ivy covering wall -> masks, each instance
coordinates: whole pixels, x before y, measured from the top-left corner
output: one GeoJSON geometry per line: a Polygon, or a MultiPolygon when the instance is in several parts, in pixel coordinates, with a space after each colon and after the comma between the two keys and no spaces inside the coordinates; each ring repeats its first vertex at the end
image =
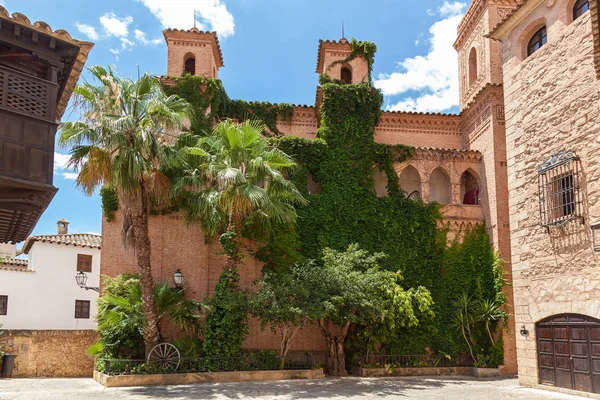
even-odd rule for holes
{"type": "MultiPolygon", "coordinates": [[[[404,161],[413,155],[414,149],[408,146],[379,144],[374,141],[374,129],[380,118],[383,96],[371,83],[345,84],[337,80],[321,78],[323,93],[320,111],[321,119],[316,140],[280,136],[276,124],[278,118],[285,120],[292,117],[293,106],[233,101],[226,94],[220,81],[187,75],[173,79],[176,85],[164,88],[168,93],[180,95],[193,105],[195,113],[192,123],[193,134],[201,134],[221,118],[262,118],[271,134],[276,134],[270,141],[297,160],[301,167],[289,176],[310,201],[309,206],[299,207],[296,228],[281,227],[256,255],[268,268],[285,269],[302,257],[319,259],[325,246],[341,252],[353,243],[370,252],[384,252],[388,257],[380,262],[383,268],[402,273],[406,287],[426,286],[431,292],[435,303],[436,317],[431,321],[407,332],[401,343],[384,343],[389,351],[411,354],[421,353],[428,347],[450,353],[464,350],[465,346],[459,333],[452,326],[454,298],[465,291],[478,298],[504,300],[501,293],[502,281],[501,269],[484,227],[466,235],[464,241],[447,246],[445,231],[437,229],[437,222],[441,216],[438,206],[408,199],[400,189],[398,176],[393,167],[395,163],[404,161]],[[375,191],[374,174],[377,168],[387,176],[387,197],[378,197],[375,191]],[[320,192],[311,194],[306,190],[309,175],[320,187],[320,192]]],[[[353,51],[350,57],[367,57],[371,70],[375,51],[375,45],[352,40],[353,51]]]]}

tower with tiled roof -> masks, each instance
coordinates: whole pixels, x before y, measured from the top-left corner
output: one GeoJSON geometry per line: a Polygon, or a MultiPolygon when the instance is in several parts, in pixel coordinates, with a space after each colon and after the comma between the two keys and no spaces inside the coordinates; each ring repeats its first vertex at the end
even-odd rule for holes
{"type": "Polygon", "coordinates": [[[204,32],[194,27],[189,30],[167,29],[162,32],[164,36],[168,47],[168,75],[175,76],[180,76],[186,73],[193,75],[211,78],[218,79],[219,68],[223,66],[223,59],[218,39],[216,32],[204,32]]]}

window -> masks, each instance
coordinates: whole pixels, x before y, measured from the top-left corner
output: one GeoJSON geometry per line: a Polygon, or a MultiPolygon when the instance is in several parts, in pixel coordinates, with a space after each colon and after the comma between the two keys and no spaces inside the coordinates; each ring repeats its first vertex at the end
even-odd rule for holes
{"type": "Polygon", "coordinates": [[[547,31],[546,26],[541,28],[533,35],[528,44],[527,53],[528,56],[532,55],[535,51],[539,50],[542,46],[546,44],[547,40],[547,31]]]}
{"type": "Polygon", "coordinates": [[[575,20],[589,10],[589,0],[577,0],[573,8],[573,20],[575,20]]]}
{"type": "Polygon", "coordinates": [[[468,69],[469,77],[469,85],[471,85],[476,81],[478,73],[477,56],[477,52],[475,48],[472,48],[470,52],[469,59],[469,71],[468,69]]]}
{"type": "Polygon", "coordinates": [[[0,315],[7,315],[8,303],[8,296],[6,295],[0,295],[0,315]]]}
{"type": "Polygon", "coordinates": [[[346,67],[343,67],[341,70],[341,80],[345,82],[343,83],[350,84],[352,83],[352,73],[350,69],[346,67]]]}
{"type": "Polygon", "coordinates": [[[192,53],[187,53],[184,59],[185,60],[184,65],[184,72],[193,75],[195,75],[195,59],[192,53]]]}
{"type": "Polygon", "coordinates": [[[90,317],[90,301],[86,300],[76,300],[75,303],[75,318],[78,319],[89,319],[90,317]]]}
{"type": "Polygon", "coordinates": [[[81,271],[91,273],[92,271],[92,256],[90,255],[78,254],[77,257],[77,271],[81,271]]]}
{"type": "Polygon", "coordinates": [[[539,178],[539,190],[540,212],[543,226],[556,226],[575,219],[583,220],[582,212],[579,179],[579,158],[572,152],[563,152],[554,155],[538,168],[539,178]]]}

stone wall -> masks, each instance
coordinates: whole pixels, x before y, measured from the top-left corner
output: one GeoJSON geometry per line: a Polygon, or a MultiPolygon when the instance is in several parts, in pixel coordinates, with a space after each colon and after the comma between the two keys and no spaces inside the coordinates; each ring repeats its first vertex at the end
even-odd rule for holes
{"type": "Polygon", "coordinates": [[[600,144],[598,124],[600,99],[594,66],[592,32],[589,12],[572,23],[567,19],[569,2],[563,0],[555,3],[542,2],[515,27],[503,41],[504,87],[506,110],[506,121],[510,217],[515,303],[515,315],[517,330],[524,325],[530,335],[517,335],[519,377],[521,384],[532,385],[538,384],[538,373],[535,324],[543,318],[562,313],[579,313],[597,318],[600,311],[600,263],[593,247],[590,225],[600,220],[600,167],[598,155],[600,144]],[[576,222],[547,231],[540,223],[537,167],[555,153],[563,150],[574,151],[581,157],[582,177],[581,181],[585,224],[576,222]],[[548,43],[526,59],[522,57],[527,41],[540,24],[546,24],[548,31],[548,43]]]}
{"type": "Polygon", "coordinates": [[[5,345],[5,352],[17,355],[12,376],[16,378],[25,377],[92,377],[94,366],[94,359],[88,355],[87,349],[98,340],[96,332],[89,330],[5,330],[5,335],[2,339],[5,345]]]}

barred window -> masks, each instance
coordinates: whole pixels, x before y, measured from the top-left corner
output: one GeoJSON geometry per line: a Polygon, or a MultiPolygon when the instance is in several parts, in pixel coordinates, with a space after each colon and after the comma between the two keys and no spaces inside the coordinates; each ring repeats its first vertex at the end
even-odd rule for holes
{"type": "Polygon", "coordinates": [[[0,295],[0,315],[7,315],[8,301],[8,296],[6,295],[0,295]]]}
{"type": "Polygon", "coordinates": [[[89,319],[90,317],[90,301],[84,300],[76,300],[75,303],[75,318],[78,319],[89,319]]]}
{"type": "Polygon", "coordinates": [[[538,167],[539,178],[538,178],[540,210],[542,225],[548,227],[559,225],[575,219],[583,220],[580,189],[580,178],[579,159],[574,152],[562,152],[553,155],[551,158],[538,167]]]}

